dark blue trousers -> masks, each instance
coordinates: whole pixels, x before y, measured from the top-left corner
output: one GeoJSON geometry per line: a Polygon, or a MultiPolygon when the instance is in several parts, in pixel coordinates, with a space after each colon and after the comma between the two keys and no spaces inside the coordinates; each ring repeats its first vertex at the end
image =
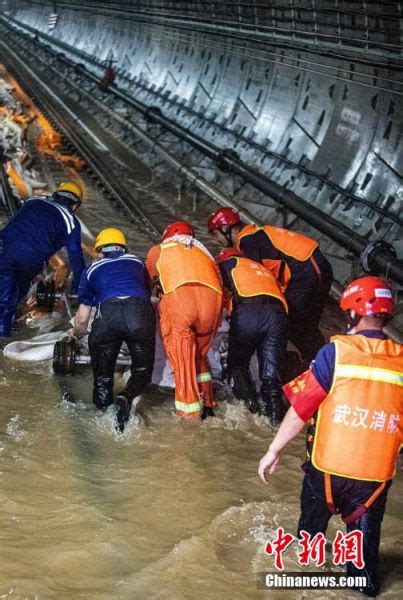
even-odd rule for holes
{"type": "Polygon", "coordinates": [[[27,293],[30,287],[31,281],[42,269],[42,264],[27,263],[26,256],[22,256],[19,248],[11,248],[6,246],[6,241],[0,238],[0,337],[5,337],[10,336],[17,307],[19,303],[27,293]]]}
{"type": "Polygon", "coordinates": [[[281,304],[268,298],[256,297],[252,300],[241,302],[232,312],[230,324],[228,352],[228,370],[233,382],[233,390],[236,397],[246,401],[255,395],[255,390],[249,372],[249,366],[253,353],[257,351],[261,386],[261,394],[264,406],[264,413],[275,423],[279,423],[284,413],[281,388],[282,372],[285,363],[287,342],[287,315],[281,304]]]}

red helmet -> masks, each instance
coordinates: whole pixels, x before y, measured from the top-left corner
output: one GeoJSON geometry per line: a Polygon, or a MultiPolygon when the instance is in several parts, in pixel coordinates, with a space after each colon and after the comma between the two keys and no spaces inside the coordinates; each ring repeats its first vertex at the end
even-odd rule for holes
{"type": "Polygon", "coordinates": [[[368,316],[376,314],[392,314],[395,307],[395,303],[391,286],[385,281],[377,277],[367,276],[356,279],[347,286],[342,294],[340,302],[340,308],[344,311],[352,310],[360,316],[368,316]]]}
{"type": "Polygon", "coordinates": [[[191,224],[185,221],[180,221],[171,224],[167,226],[162,236],[162,242],[166,239],[175,235],[186,235],[194,237],[195,233],[193,228],[191,224]]]}
{"type": "Polygon", "coordinates": [[[216,263],[218,264],[228,259],[229,258],[236,256],[242,256],[242,253],[238,250],[234,248],[224,248],[219,254],[216,259],[216,263]]]}
{"type": "Polygon", "coordinates": [[[220,230],[224,226],[232,226],[240,223],[240,219],[239,215],[237,211],[231,207],[222,207],[214,211],[210,216],[208,220],[208,229],[210,233],[215,230],[220,230]]]}

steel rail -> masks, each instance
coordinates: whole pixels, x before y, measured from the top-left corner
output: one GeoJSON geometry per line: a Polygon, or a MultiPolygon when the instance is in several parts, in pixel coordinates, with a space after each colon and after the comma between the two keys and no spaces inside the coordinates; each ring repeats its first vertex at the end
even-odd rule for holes
{"type": "MultiPolygon", "coordinates": [[[[323,233],[357,256],[361,256],[368,245],[366,240],[337,220],[330,217],[295,194],[285,189],[280,185],[266,177],[240,160],[234,151],[227,149],[222,149],[207,141],[164,116],[158,107],[150,107],[139,101],[132,98],[114,86],[110,86],[115,95],[125,101],[143,115],[145,119],[162,127],[200,152],[216,162],[222,170],[235,173],[261,191],[293,212],[315,228],[323,233]]],[[[403,261],[396,258],[395,254],[382,247],[374,250],[371,262],[374,269],[382,271],[403,285],[403,261]]],[[[99,84],[99,78],[85,70],[87,75],[99,84]]],[[[76,69],[83,70],[78,65],[76,69]]]]}
{"type": "MultiPolygon", "coordinates": [[[[249,223],[255,222],[253,216],[245,209],[199,174],[198,172],[185,164],[170,152],[167,149],[134,123],[121,115],[115,112],[99,100],[90,95],[85,89],[70,81],[69,85],[77,91],[81,96],[85,96],[102,111],[129,130],[169,165],[177,170],[180,176],[183,176],[189,183],[202,192],[219,205],[224,206],[231,206],[237,210],[242,218],[249,223]]],[[[60,79],[66,80],[66,76],[64,76],[50,65],[46,62],[46,67],[52,69],[60,79]]],[[[69,129],[65,136],[69,138],[72,136],[69,129]]],[[[80,121],[80,127],[86,126],[80,121]]],[[[100,140],[95,140],[98,145],[100,140]]],[[[128,211],[130,207],[125,207],[128,211]]],[[[39,59],[37,55],[36,60],[39,59]]]]}
{"type": "MultiPolygon", "coordinates": [[[[403,225],[403,220],[384,209],[375,205],[369,201],[343,189],[343,188],[325,176],[319,174],[305,166],[297,163],[278,153],[268,150],[258,143],[242,135],[236,133],[222,125],[209,120],[216,127],[235,138],[248,144],[251,148],[255,148],[260,152],[279,160],[285,164],[289,165],[301,172],[305,173],[323,183],[348,199],[361,204],[401,226],[403,225]]],[[[96,68],[100,68],[98,62],[90,55],[80,50],[71,47],[67,44],[63,42],[54,40],[46,34],[39,33],[40,36],[49,41],[52,45],[65,48],[70,54],[74,54],[84,59],[96,68]]],[[[136,82],[135,85],[156,96],[163,96],[156,91],[151,89],[146,85],[141,82],[136,82]]],[[[78,65],[71,60],[64,56],[58,55],[58,59],[77,69],[78,65]]],[[[204,117],[199,112],[181,106],[181,109],[199,118],[204,117]]],[[[94,76],[86,71],[82,72],[88,77],[94,76]]],[[[32,27],[23,25],[22,27],[35,31],[32,27]]],[[[127,77],[123,76],[130,83],[132,82],[127,77]]],[[[169,99],[164,97],[164,99],[173,104],[169,99]]]]}
{"type": "MultiPolygon", "coordinates": [[[[64,135],[74,145],[78,152],[86,161],[90,169],[96,176],[110,195],[121,204],[128,213],[141,220],[151,238],[155,241],[160,241],[161,232],[148,218],[129,195],[127,190],[113,173],[110,168],[84,138],[82,134],[77,133],[77,124],[81,130],[83,124],[78,118],[57,96],[52,90],[43,83],[40,79],[4,42],[0,41],[5,57],[9,54],[18,65],[18,77],[26,91],[32,95],[40,108],[47,114],[64,135]],[[54,107],[59,104],[59,111],[54,107]],[[47,97],[42,90],[46,89],[47,97]],[[69,120],[65,115],[69,113],[69,120]],[[75,126],[71,127],[71,120],[75,126]],[[35,86],[32,85],[31,81],[35,82],[35,86]],[[52,102],[47,98],[51,96],[52,102]]],[[[11,71],[15,70],[9,65],[11,71]]]]}

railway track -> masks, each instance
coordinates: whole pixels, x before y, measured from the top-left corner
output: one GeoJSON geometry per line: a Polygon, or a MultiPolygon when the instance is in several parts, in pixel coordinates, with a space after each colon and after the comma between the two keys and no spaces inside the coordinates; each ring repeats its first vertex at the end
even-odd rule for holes
{"type": "MultiPolygon", "coordinates": [[[[35,96],[35,101],[55,128],[59,129],[65,137],[68,147],[71,143],[78,153],[86,160],[89,176],[95,180],[94,186],[100,186],[111,202],[120,208],[120,219],[122,210],[130,221],[129,238],[132,242],[131,246],[140,255],[144,256],[151,244],[159,241],[161,234],[167,223],[175,218],[172,211],[158,196],[155,192],[145,191],[144,185],[136,184],[128,170],[115,163],[112,171],[110,156],[102,141],[96,139],[87,131],[74,113],[65,110],[60,99],[53,104],[42,88],[44,84],[15,54],[15,60],[18,65],[18,78],[22,85],[31,96],[35,96]],[[139,207],[139,193],[146,195],[147,213],[139,207]],[[133,189],[129,194],[127,186],[121,181],[129,179],[133,189]],[[88,141],[88,135],[92,140],[92,145],[88,141]]],[[[401,332],[391,326],[390,333],[394,339],[401,339],[401,332]]],[[[340,291],[337,283],[333,291],[335,296],[339,295],[340,291]]],[[[111,222],[103,222],[104,226],[109,226],[111,222]]],[[[97,218],[97,228],[99,228],[99,223],[97,218]]],[[[15,69],[10,63],[8,66],[15,69]]],[[[85,204],[82,209],[85,213],[85,204]]]]}
{"type": "MultiPolygon", "coordinates": [[[[160,239],[161,228],[151,221],[138,206],[136,197],[128,191],[127,187],[123,185],[121,178],[123,173],[111,169],[110,158],[108,163],[105,157],[105,153],[109,159],[107,149],[89,130],[83,129],[83,125],[72,112],[68,110],[49,87],[46,95],[43,91],[44,85],[31,69],[9,48],[9,52],[18,67],[18,78],[25,91],[35,98],[35,102],[52,124],[54,128],[61,131],[63,135],[74,147],[79,155],[85,159],[88,169],[102,185],[108,196],[114,201],[120,204],[123,209],[130,215],[132,221],[146,231],[152,241],[156,241],[160,239]],[[88,136],[92,137],[93,144],[88,144],[88,136]]],[[[13,69],[12,65],[6,60],[7,67],[13,69]]]]}
{"type": "MultiPolygon", "coordinates": [[[[34,99],[35,103],[55,129],[61,132],[67,147],[73,147],[76,153],[86,161],[86,171],[92,180],[93,185],[102,189],[103,195],[107,197],[112,208],[116,207],[120,216],[125,216],[130,223],[130,236],[139,255],[144,255],[151,244],[160,241],[161,234],[168,223],[182,217],[175,212],[175,206],[169,206],[157,191],[150,186],[136,180],[135,174],[127,167],[113,158],[105,144],[90,131],[84,124],[29,67],[9,48],[4,54],[4,61],[9,71],[14,74],[27,94],[34,99]],[[147,210],[142,210],[141,205],[146,206],[147,210]]],[[[99,206],[99,220],[96,215],[90,215],[89,220],[98,222],[92,226],[98,228],[100,221],[104,227],[108,224],[102,220],[102,207],[99,206]]],[[[83,207],[83,211],[92,212],[88,205],[83,207]]]]}
{"type": "MultiPolygon", "coordinates": [[[[215,202],[209,204],[199,217],[194,213],[198,203],[195,194],[191,194],[192,201],[181,205],[180,199],[183,191],[183,178],[179,179],[179,187],[174,188],[170,182],[161,189],[161,184],[147,185],[137,177],[135,172],[125,165],[110,151],[109,144],[101,140],[79,117],[79,109],[75,112],[61,100],[60,89],[57,94],[48,83],[30,67],[31,56],[20,47],[16,47],[11,43],[7,45],[0,41],[3,51],[4,63],[25,90],[33,99],[55,129],[61,132],[68,148],[73,147],[79,156],[85,158],[87,169],[102,188],[108,198],[126,214],[141,236],[145,233],[149,243],[159,241],[163,230],[169,222],[186,218],[192,219],[201,229],[200,239],[211,244],[211,239],[206,236],[205,227],[206,216],[216,205],[217,200],[222,204],[231,204],[231,198],[215,190],[209,183],[190,168],[183,167],[175,158],[133,124],[132,127],[140,137],[146,139],[151,148],[151,153],[157,149],[172,166],[176,167],[198,190],[212,194],[215,202]]],[[[76,84],[72,84],[81,98],[85,95],[100,112],[107,111],[109,115],[108,107],[92,97],[88,91],[76,84]]],[[[52,64],[46,65],[48,76],[52,69],[52,64]]],[[[136,156],[133,148],[129,147],[132,157],[136,156]]],[[[109,138],[109,142],[116,144],[116,139],[109,138]]],[[[120,115],[114,115],[118,121],[120,115]]],[[[244,214],[247,219],[250,215],[244,214]]]]}
{"type": "MultiPolygon", "coordinates": [[[[135,88],[146,93],[148,97],[155,97],[155,105],[161,104],[168,105],[178,113],[182,113],[193,119],[210,123],[217,130],[229,137],[234,145],[241,144],[243,152],[252,151],[258,151],[261,161],[269,157],[275,162],[282,164],[285,169],[291,169],[298,174],[294,179],[302,175],[317,182],[318,190],[322,187],[328,188],[332,203],[337,197],[347,205],[353,203],[360,205],[395,224],[402,226],[403,222],[398,213],[394,214],[393,210],[387,210],[366,199],[356,195],[350,191],[343,188],[323,174],[316,172],[301,162],[297,162],[277,152],[272,151],[226,126],[218,121],[214,121],[184,105],[177,106],[172,98],[147,85],[141,81],[135,81],[135,88]]],[[[41,44],[46,51],[53,54],[68,67],[71,67],[80,72],[84,77],[94,80],[98,79],[96,73],[101,73],[103,63],[90,55],[42,32],[38,32],[28,25],[20,23],[9,18],[2,21],[10,26],[19,27],[8,30],[26,39],[31,39],[27,32],[35,33],[37,40],[45,40],[41,44]],[[77,63],[62,53],[66,52],[71,56],[77,56],[77,63]],[[57,52],[58,48],[62,52],[57,52]]],[[[130,94],[123,89],[116,90],[112,87],[108,93],[115,95],[121,100],[129,105],[138,107],[141,103],[131,100],[130,94]]],[[[133,81],[124,74],[120,74],[120,78],[125,81],[125,86],[133,87],[133,81]]]]}
{"type": "MultiPolygon", "coordinates": [[[[81,99],[86,97],[87,101],[109,117],[109,129],[121,135],[129,131],[151,144],[152,151],[156,151],[170,166],[175,166],[181,177],[186,177],[195,187],[207,195],[214,203],[235,205],[232,200],[193,170],[182,163],[157,141],[153,140],[145,132],[134,125],[132,119],[126,119],[109,106],[114,103],[112,96],[117,97],[130,112],[136,111],[141,113],[146,121],[150,120],[162,127],[166,126],[173,136],[177,135],[183,143],[184,129],[165,118],[156,107],[148,107],[132,98],[125,92],[114,88],[106,98],[95,89],[100,79],[80,64],[75,63],[64,55],[57,55],[48,48],[31,41],[38,50],[35,56],[36,61],[44,61],[43,53],[50,52],[49,59],[52,54],[54,63],[49,62],[49,67],[61,81],[67,77],[57,71],[56,64],[62,62],[68,70],[70,93],[75,89],[81,99]],[[74,72],[77,76],[76,80],[70,75],[74,72]]],[[[90,148],[79,139],[83,137],[82,131],[71,134],[71,128],[64,125],[65,115],[55,114],[54,102],[59,103],[59,95],[50,90],[53,100],[49,102],[49,97],[41,92],[41,102],[48,114],[53,114],[54,121],[58,122],[64,133],[70,138],[80,154],[86,158],[88,164],[112,199],[118,202],[134,220],[140,220],[142,226],[154,241],[168,221],[175,218],[171,211],[167,217],[163,226],[156,226],[156,219],[159,223],[168,207],[166,203],[156,203],[157,219],[149,217],[153,202],[146,201],[141,204],[148,209],[140,210],[138,196],[122,184],[122,180],[130,178],[130,174],[121,172],[120,166],[112,173],[109,165],[105,165],[105,158],[101,156],[103,143],[93,139],[90,148]]],[[[204,151],[209,158],[221,163],[224,169],[233,162],[241,177],[249,178],[250,182],[270,197],[271,193],[280,195],[282,201],[298,213],[320,231],[324,232],[347,249],[348,253],[352,252],[359,256],[367,245],[367,241],[342,224],[329,217],[327,227],[323,226],[324,215],[316,207],[304,208],[304,202],[298,196],[293,197],[273,182],[262,182],[258,172],[251,170],[234,154],[225,150],[220,153],[214,145],[194,134],[190,134],[190,140],[184,140],[199,152],[204,151]]],[[[399,281],[402,277],[401,261],[395,261],[388,249],[376,250],[374,253],[382,270],[399,281]]],[[[8,48],[14,59],[31,72],[31,79],[36,79],[36,86],[43,88],[43,81],[18,56],[25,53],[29,62],[27,51],[21,44],[16,52],[8,48]]],[[[375,207],[368,207],[401,226],[401,219],[375,207]]],[[[10,37],[11,46],[17,42],[12,40],[14,35],[21,38],[24,34],[14,32],[10,37]]],[[[189,210],[189,206],[183,207],[177,218],[183,218],[184,211],[189,210]]],[[[84,125],[77,116],[72,118],[80,126],[84,125]]],[[[245,220],[253,220],[253,217],[244,211],[245,220]]],[[[2,43],[6,54],[7,47],[2,43]]]]}
{"type": "MultiPolygon", "coordinates": [[[[231,150],[222,149],[163,115],[158,107],[137,100],[122,88],[112,87],[107,95],[100,93],[98,89],[100,78],[83,64],[75,62],[62,53],[57,53],[54,48],[28,35],[20,29],[5,27],[3,18],[2,26],[10,35],[11,44],[18,42],[17,52],[28,56],[27,45],[40,61],[47,61],[57,77],[61,80],[67,94],[77,93],[83,98],[87,97],[86,110],[91,109],[95,103],[100,113],[106,112],[106,126],[117,138],[130,138],[130,142],[136,149],[146,140],[146,149],[142,148],[142,159],[147,160],[148,149],[162,157],[160,163],[165,162],[176,170],[177,176],[190,182],[191,186],[199,190],[215,203],[237,205],[223,191],[203,178],[200,173],[205,169],[210,172],[217,168],[238,175],[241,187],[249,183],[271,200],[264,206],[273,208],[273,215],[281,216],[274,223],[286,227],[293,226],[315,236],[315,231],[326,235],[319,240],[326,252],[341,265],[350,263],[354,256],[361,257],[368,244],[367,234],[363,237],[358,233],[360,225],[354,222],[354,230],[346,226],[344,216],[343,221],[333,218],[331,207],[325,213],[272,180],[266,178],[245,163],[231,150]],[[133,124],[140,118],[149,125],[140,129],[133,124]],[[119,107],[128,112],[129,118],[122,117],[119,107]],[[148,127],[154,128],[153,134],[154,140],[148,135],[148,127]],[[189,162],[197,164],[195,168],[186,166],[189,162]],[[305,229],[308,223],[313,229],[305,229]]],[[[334,208],[337,195],[345,211],[358,203],[363,205],[361,213],[376,214],[380,223],[384,218],[394,230],[402,225],[401,217],[367,201],[329,186],[329,202],[334,208]]],[[[395,257],[392,249],[387,245],[370,247],[372,267],[398,281],[403,282],[402,265],[395,257]]],[[[257,220],[243,209],[245,220],[257,220]]],[[[70,49],[69,55],[77,53],[76,49],[70,49]]],[[[182,212],[186,212],[190,207],[182,206],[182,212]]],[[[86,56],[86,63],[92,58],[86,56]]],[[[100,69],[99,63],[94,70],[100,69]]],[[[47,37],[39,33],[40,38],[47,37]]],[[[58,43],[52,40],[52,46],[58,43]]],[[[251,204],[255,204],[252,196],[251,204]]]]}

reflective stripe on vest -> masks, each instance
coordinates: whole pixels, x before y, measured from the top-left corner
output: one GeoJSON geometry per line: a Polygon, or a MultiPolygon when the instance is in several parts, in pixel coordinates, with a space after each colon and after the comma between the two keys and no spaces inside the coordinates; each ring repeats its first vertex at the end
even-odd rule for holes
{"type": "Polygon", "coordinates": [[[402,440],[402,429],[403,397],[402,391],[403,373],[403,346],[392,341],[366,337],[362,335],[332,337],[336,349],[335,366],[332,387],[318,411],[312,455],[312,462],[316,468],[327,473],[362,480],[385,481],[394,476],[396,460],[402,440]]]}
{"type": "Polygon", "coordinates": [[[168,293],[174,290],[179,286],[190,283],[199,283],[213,289],[221,294],[222,290],[220,279],[215,265],[212,259],[204,252],[195,246],[186,246],[177,242],[169,242],[161,245],[161,253],[157,262],[157,266],[160,282],[164,293],[168,293]]]}
{"type": "Polygon", "coordinates": [[[200,412],[203,406],[202,402],[200,401],[195,402],[190,404],[187,404],[183,402],[175,400],[175,404],[176,410],[177,410],[186,414],[189,414],[196,413],[200,412]]]}
{"type": "Polygon", "coordinates": [[[336,375],[347,378],[356,379],[362,379],[376,381],[380,381],[397,385],[403,386],[403,373],[387,370],[382,368],[368,367],[357,365],[338,365],[336,368],[336,375]]]}
{"type": "Polygon", "coordinates": [[[239,296],[244,297],[251,297],[259,295],[266,295],[280,300],[288,313],[288,306],[285,297],[281,292],[275,279],[271,273],[259,263],[249,259],[236,257],[236,266],[232,269],[231,273],[236,290],[239,296]]]}
{"type": "Polygon", "coordinates": [[[244,237],[256,233],[261,230],[263,230],[270,240],[274,247],[284,254],[300,261],[305,261],[309,259],[315,250],[319,246],[317,242],[301,234],[282,228],[270,226],[257,227],[256,225],[247,225],[240,231],[238,240],[240,240],[244,237]]]}

